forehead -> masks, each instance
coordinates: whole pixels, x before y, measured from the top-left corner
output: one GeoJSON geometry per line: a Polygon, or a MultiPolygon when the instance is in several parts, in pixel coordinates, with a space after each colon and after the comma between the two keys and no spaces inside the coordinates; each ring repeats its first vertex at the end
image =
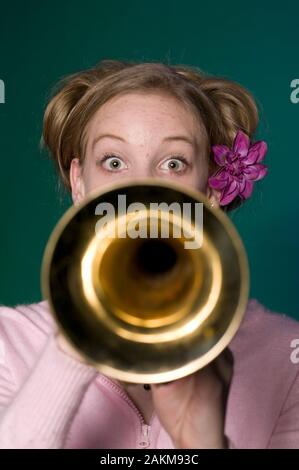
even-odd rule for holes
{"type": "Polygon", "coordinates": [[[107,130],[112,131],[116,128],[126,130],[140,128],[145,130],[149,127],[159,133],[182,130],[193,136],[198,133],[199,125],[198,119],[190,109],[176,98],[162,93],[136,93],[135,92],[116,96],[109,100],[97,110],[89,124],[89,133],[93,134],[101,130],[107,130]]]}

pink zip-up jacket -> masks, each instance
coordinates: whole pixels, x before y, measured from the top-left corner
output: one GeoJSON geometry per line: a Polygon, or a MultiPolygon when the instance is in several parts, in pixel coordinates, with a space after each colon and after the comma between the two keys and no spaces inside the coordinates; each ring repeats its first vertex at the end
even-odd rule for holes
{"type": "MultiPolygon", "coordinates": [[[[131,448],[174,449],[171,438],[161,425],[155,412],[150,423],[146,425],[141,413],[123,389],[113,380],[103,375],[90,366],[77,361],[58,348],[54,335],[57,328],[46,301],[33,304],[0,308],[0,448],[94,448],[98,449],[131,448]]],[[[229,346],[234,356],[234,372],[227,404],[225,420],[225,432],[230,448],[299,448],[299,356],[293,346],[299,343],[299,323],[284,315],[271,312],[255,299],[251,299],[248,303],[245,316],[241,326],[229,346]]]]}

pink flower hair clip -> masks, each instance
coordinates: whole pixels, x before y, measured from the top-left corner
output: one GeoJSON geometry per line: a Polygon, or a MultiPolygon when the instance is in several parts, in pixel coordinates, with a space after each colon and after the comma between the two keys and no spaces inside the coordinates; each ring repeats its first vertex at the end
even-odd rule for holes
{"type": "Polygon", "coordinates": [[[221,195],[219,203],[222,206],[229,204],[235,197],[240,196],[241,199],[248,199],[251,195],[253,190],[254,182],[260,180],[265,177],[268,172],[267,166],[260,163],[265,157],[267,150],[267,145],[265,141],[258,141],[254,144],[250,144],[250,140],[247,134],[239,130],[235,138],[231,149],[225,145],[213,145],[212,148],[215,162],[221,167],[209,178],[208,182],[210,187],[221,191],[221,195]]]}

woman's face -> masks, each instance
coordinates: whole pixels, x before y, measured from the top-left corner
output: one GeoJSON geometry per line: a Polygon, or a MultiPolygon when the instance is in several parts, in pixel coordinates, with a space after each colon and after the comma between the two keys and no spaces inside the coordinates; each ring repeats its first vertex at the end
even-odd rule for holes
{"type": "Polygon", "coordinates": [[[84,163],[81,168],[78,157],[71,161],[70,175],[73,203],[78,204],[91,190],[108,187],[112,183],[128,181],[132,179],[150,177],[169,180],[203,191],[216,205],[218,200],[216,193],[211,191],[207,185],[208,175],[208,165],[204,142],[200,126],[193,114],[174,98],[161,94],[128,93],[124,95],[114,97],[103,105],[96,113],[88,124],[86,138],[86,151],[84,163]]]}

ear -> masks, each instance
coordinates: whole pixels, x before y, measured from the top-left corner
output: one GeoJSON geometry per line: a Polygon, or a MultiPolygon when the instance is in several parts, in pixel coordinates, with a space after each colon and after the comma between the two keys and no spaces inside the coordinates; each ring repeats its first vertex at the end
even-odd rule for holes
{"type": "Polygon", "coordinates": [[[219,203],[221,195],[221,192],[213,188],[211,188],[208,184],[206,194],[211,203],[212,207],[219,208],[220,204],[219,203]]]}
{"type": "Polygon", "coordinates": [[[74,205],[76,205],[80,203],[85,196],[85,188],[82,176],[82,167],[79,158],[73,158],[71,162],[70,171],[70,181],[72,193],[72,198],[74,205]]]}

